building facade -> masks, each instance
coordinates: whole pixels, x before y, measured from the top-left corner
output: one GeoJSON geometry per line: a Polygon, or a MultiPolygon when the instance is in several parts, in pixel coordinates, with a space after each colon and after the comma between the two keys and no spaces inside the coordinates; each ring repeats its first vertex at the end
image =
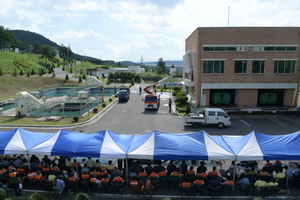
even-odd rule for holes
{"type": "Polygon", "coordinates": [[[203,27],[197,29],[186,39],[185,46],[186,53],[183,57],[183,75],[186,93],[190,98],[190,102],[193,108],[202,107],[217,107],[232,108],[251,112],[270,109],[275,110],[294,110],[297,105],[298,98],[299,78],[299,55],[300,27],[203,27]]]}

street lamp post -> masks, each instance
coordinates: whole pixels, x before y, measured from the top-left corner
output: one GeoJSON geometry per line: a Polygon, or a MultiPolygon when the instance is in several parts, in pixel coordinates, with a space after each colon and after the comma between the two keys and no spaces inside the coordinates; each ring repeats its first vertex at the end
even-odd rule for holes
{"type": "Polygon", "coordinates": [[[89,102],[89,98],[90,96],[88,91],[87,101],[88,113],[88,119],[90,119],[90,114],[89,109],[90,111],[89,107],[90,109],[89,102]]]}
{"type": "Polygon", "coordinates": [[[104,101],[104,84],[102,83],[101,91],[102,93],[102,104],[104,101]]]}

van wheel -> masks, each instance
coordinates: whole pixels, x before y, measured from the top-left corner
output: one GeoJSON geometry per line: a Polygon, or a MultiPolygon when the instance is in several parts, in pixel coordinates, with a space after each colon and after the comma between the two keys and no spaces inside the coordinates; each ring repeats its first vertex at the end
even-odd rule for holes
{"type": "Polygon", "coordinates": [[[199,123],[193,123],[192,126],[194,128],[198,128],[199,127],[199,123]]]}
{"type": "Polygon", "coordinates": [[[218,123],[217,126],[219,128],[224,128],[224,124],[222,123],[218,123]]]}

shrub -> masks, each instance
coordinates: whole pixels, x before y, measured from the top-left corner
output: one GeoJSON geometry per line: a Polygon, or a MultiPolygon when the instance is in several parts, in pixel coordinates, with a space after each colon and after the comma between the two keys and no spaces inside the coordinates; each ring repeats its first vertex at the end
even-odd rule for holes
{"type": "Polygon", "coordinates": [[[95,107],[93,110],[93,113],[97,113],[98,111],[97,107],[96,109],[95,107]]]}
{"type": "Polygon", "coordinates": [[[17,73],[16,68],[15,68],[12,75],[16,77],[17,75],[17,73]]]}
{"type": "Polygon", "coordinates": [[[76,195],[75,200],[90,200],[89,196],[87,195],[89,194],[84,193],[80,193],[76,195]]]}
{"type": "Polygon", "coordinates": [[[185,96],[176,96],[175,101],[176,103],[181,104],[185,104],[187,102],[188,98],[185,96]]]}
{"type": "Polygon", "coordinates": [[[30,64],[28,62],[19,60],[17,60],[13,62],[14,65],[19,68],[23,67],[26,68],[30,68],[30,64]]]}
{"type": "Polygon", "coordinates": [[[8,195],[6,191],[4,190],[6,189],[0,188],[0,200],[4,200],[8,195]]]}
{"type": "Polygon", "coordinates": [[[173,91],[178,92],[182,90],[180,87],[177,86],[173,88],[173,91]]]}
{"type": "Polygon", "coordinates": [[[186,96],[184,91],[178,91],[176,96],[186,96]]]}
{"type": "Polygon", "coordinates": [[[29,195],[28,200],[43,200],[44,199],[42,195],[39,193],[35,192],[30,196],[29,195]]]}
{"type": "Polygon", "coordinates": [[[69,79],[69,78],[68,74],[66,74],[65,79],[67,82],[69,79]]]}
{"type": "Polygon", "coordinates": [[[104,102],[102,105],[103,108],[107,106],[106,105],[104,102]]]}
{"type": "Polygon", "coordinates": [[[79,117],[78,116],[74,116],[73,119],[74,122],[78,122],[79,121],[79,117]]]}
{"type": "Polygon", "coordinates": [[[109,101],[112,102],[112,99],[110,97],[109,101]]]}

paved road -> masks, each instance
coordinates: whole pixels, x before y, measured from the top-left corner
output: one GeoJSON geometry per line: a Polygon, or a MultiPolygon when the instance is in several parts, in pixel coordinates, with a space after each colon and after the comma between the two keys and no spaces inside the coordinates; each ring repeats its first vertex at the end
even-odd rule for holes
{"type": "Polygon", "coordinates": [[[73,73],[69,73],[65,71],[62,71],[62,67],[63,69],[62,65],[61,67],[54,68],[54,72],[55,70],[56,77],[65,79],[67,73],[69,77],[69,80],[73,80],[78,81],[78,78],[72,76],[74,75],[73,73]]]}

